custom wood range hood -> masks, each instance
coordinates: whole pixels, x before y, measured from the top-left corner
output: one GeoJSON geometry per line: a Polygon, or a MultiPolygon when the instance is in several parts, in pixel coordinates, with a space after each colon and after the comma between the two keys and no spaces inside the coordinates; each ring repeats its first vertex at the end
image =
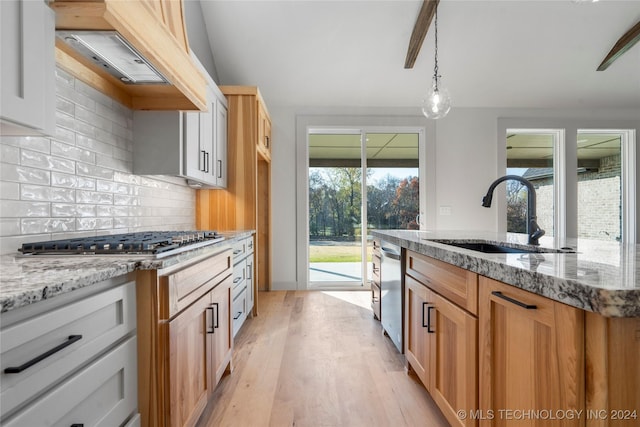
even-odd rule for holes
{"type": "Polygon", "coordinates": [[[49,3],[56,14],[56,30],[95,31],[114,31],[147,62],[165,78],[168,83],[127,84],[104,70],[103,65],[86,57],[60,38],[56,36],[56,64],[91,86],[135,110],[206,110],[206,81],[191,58],[184,21],[182,0],[92,0],[86,1],[62,0],[49,3]]]}

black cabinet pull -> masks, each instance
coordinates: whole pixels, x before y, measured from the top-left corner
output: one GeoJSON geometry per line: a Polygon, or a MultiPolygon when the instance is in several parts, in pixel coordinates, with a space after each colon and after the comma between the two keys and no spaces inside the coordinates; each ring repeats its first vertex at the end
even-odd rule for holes
{"type": "Polygon", "coordinates": [[[214,310],[213,306],[211,306],[206,308],[207,311],[211,310],[211,318],[210,327],[208,327],[206,333],[209,334],[213,334],[215,333],[214,316],[214,310]]]}
{"type": "Polygon", "coordinates": [[[239,283],[242,279],[242,277],[236,277],[233,281],[234,284],[239,283]]]}
{"type": "Polygon", "coordinates": [[[425,325],[425,306],[428,306],[428,304],[427,302],[423,302],[422,305],[422,327],[425,328],[429,328],[429,324],[427,322],[425,325]]]}
{"type": "Polygon", "coordinates": [[[435,331],[431,329],[431,310],[435,308],[434,306],[427,302],[423,302],[422,305],[422,326],[423,328],[427,328],[427,332],[430,333],[435,333],[435,331]],[[426,324],[425,322],[425,305],[427,308],[426,324]]]}
{"type": "Polygon", "coordinates": [[[82,335],[70,335],[67,340],[63,343],[49,350],[17,367],[9,367],[5,368],[4,373],[8,374],[12,374],[19,373],[34,365],[58,352],[74,343],[78,341],[82,338],[82,335]]]}
{"type": "Polygon", "coordinates": [[[79,423],[75,423],[70,426],[71,427],[84,427],[84,424],[79,423]]]}
{"type": "Polygon", "coordinates": [[[201,171],[205,172],[206,170],[206,165],[205,167],[206,159],[206,151],[204,150],[200,150],[200,151],[202,155],[202,166],[198,169],[201,171]]]}
{"type": "Polygon", "coordinates": [[[217,303],[212,303],[212,307],[213,305],[215,308],[215,322],[213,327],[215,329],[219,328],[219,304],[217,303]]]}
{"type": "Polygon", "coordinates": [[[497,297],[512,303],[526,309],[537,309],[536,305],[527,304],[517,300],[509,297],[503,294],[499,291],[492,291],[491,294],[497,297]]]}
{"type": "Polygon", "coordinates": [[[431,329],[431,310],[436,308],[434,307],[436,306],[431,305],[427,307],[427,332],[430,333],[435,333],[435,331],[431,329]]]}
{"type": "Polygon", "coordinates": [[[238,312],[236,316],[235,315],[233,319],[235,320],[238,320],[239,318],[242,314],[242,312],[238,312]]]}

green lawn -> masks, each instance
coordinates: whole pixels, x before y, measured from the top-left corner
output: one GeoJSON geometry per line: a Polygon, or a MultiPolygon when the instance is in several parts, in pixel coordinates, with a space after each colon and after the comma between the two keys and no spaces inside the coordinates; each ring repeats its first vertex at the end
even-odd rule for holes
{"type": "MultiPolygon", "coordinates": [[[[331,245],[310,245],[310,262],[361,262],[361,247],[354,245],[347,246],[331,245]]],[[[370,254],[368,256],[368,261],[372,260],[370,254]]]]}

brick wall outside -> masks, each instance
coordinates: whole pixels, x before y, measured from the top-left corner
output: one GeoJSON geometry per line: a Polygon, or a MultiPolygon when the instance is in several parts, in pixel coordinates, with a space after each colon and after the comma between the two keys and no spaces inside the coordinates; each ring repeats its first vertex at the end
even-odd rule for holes
{"type": "MultiPolygon", "coordinates": [[[[597,172],[586,172],[578,174],[578,237],[603,240],[621,240],[621,161],[620,154],[600,159],[600,166],[597,172]]],[[[536,188],[538,221],[541,227],[546,230],[549,236],[553,223],[553,189],[551,177],[546,179],[531,181],[536,188]]]]}

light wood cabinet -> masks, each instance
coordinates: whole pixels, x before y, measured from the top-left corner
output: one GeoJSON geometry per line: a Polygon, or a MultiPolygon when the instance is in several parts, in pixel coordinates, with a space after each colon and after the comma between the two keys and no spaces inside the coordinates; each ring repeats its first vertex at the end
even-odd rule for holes
{"type": "MultiPolygon", "coordinates": [[[[254,256],[254,290],[269,290],[271,282],[270,260],[271,256],[271,218],[270,195],[271,172],[270,153],[265,153],[265,149],[257,149],[263,140],[271,148],[270,126],[268,112],[257,87],[245,86],[219,86],[228,100],[228,173],[226,190],[198,190],[197,197],[196,224],[199,229],[215,229],[220,231],[235,230],[256,230],[254,256]]],[[[254,303],[253,315],[257,315],[258,303],[257,298],[254,303]]]]}
{"type": "Polygon", "coordinates": [[[139,356],[139,404],[142,427],[178,427],[195,425],[223,374],[232,370],[232,358],[233,344],[231,332],[232,323],[231,319],[232,255],[231,248],[187,265],[174,266],[164,270],[146,270],[138,272],[137,277],[139,356]]]}
{"type": "MultiPolygon", "coordinates": [[[[431,259],[407,250],[405,284],[405,351],[408,369],[413,370],[420,379],[452,426],[475,426],[478,422],[471,417],[463,418],[458,416],[458,410],[471,411],[477,410],[477,317],[435,292],[433,288],[447,288],[448,282],[438,275],[443,271],[435,269],[431,259]],[[421,276],[421,282],[410,275],[421,276]]],[[[452,277],[462,277],[476,287],[477,278],[467,275],[465,271],[451,265],[441,266],[438,261],[435,265],[449,272],[452,277]]]]}
{"type": "Polygon", "coordinates": [[[2,56],[0,63],[1,88],[0,93],[0,135],[35,135],[40,134],[55,135],[56,120],[55,115],[56,94],[55,89],[55,58],[54,51],[55,29],[55,14],[43,1],[17,0],[0,1],[0,40],[2,56]]]}
{"type": "MultiPolygon", "coordinates": [[[[532,411],[541,410],[564,413],[584,410],[585,373],[584,368],[584,311],[572,307],[482,276],[480,282],[479,312],[480,326],[479,352],[480,382],[480,407],[485,415],[492,414],[492,419],[482,419],[481,426],[494,426],[513,425],[518,414],[512,411],[532,411]]],[[[583,426],[586,416],[551,420],[542,420],[536,417],[522,418],[517,421],[517,426],[583,426]]]]}
{"type": "Polygon", "coordinates": [[[56,42],[55,56],[58,65],[82,81],[132,109],[137,110],[206,110],[206,80],[191,58],[185,28],[182,0],[149,0],[127,1],[116,0],[72,1],[57,0],[50,3],[56,14],[56,29],[65,30],[115,30],[144,57],[168,80],[169,84],[156,84],[128,85],[101,69],[99,65],[87,59],[58,38],[56,42]]]}

